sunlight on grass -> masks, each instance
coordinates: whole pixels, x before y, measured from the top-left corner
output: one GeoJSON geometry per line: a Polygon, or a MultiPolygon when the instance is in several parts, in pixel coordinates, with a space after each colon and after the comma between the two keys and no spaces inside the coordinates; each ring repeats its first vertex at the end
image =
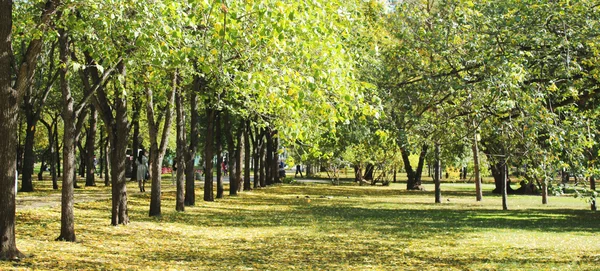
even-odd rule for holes
{"type": "Polygon", "coordinates": [[[443,204],[433,204],[432,186],[426,185],[426,191],[406,191],[400,182],[387,187],[369,186],[311,184],[281,185],[242,193],[236,197],[226,197],[215,202],[201,202],[202,190],[197,189],[197,206],[187,207],[184,213],[174,212],[174,188],[167,179],[163,184],[163,217],[148,218],[149,193],[138,193],[134,183],[128,184],[129,214],[132,222],[126,226],[110,227],[110,189],[102,186],[76,190],[78,202],[75,206],[77,243],[54,242],[60,230],[60,205],[44,205],[45,197],[58,192],[43,184],[37,185],[38,191],[32,194],[18,194],[22,205],[33,204],[31,198],[41,201],[33,208],[19,207],[17,214],[17,241],[19,249],[31,256],[18,262],[0,262],[0,269],[63,270],[373,270],[546,270],[596,270],[600,261],[600,244],[596,235],[600,215],[587,210],[588,206],[583,200],[564,197],[551,197],[548,206],[542,205],[540,196],[509,196],[509,211],[502,211],[500,197],[485,193],[483,202],[475,202],[472,184],[443,184],[443,204]]]}

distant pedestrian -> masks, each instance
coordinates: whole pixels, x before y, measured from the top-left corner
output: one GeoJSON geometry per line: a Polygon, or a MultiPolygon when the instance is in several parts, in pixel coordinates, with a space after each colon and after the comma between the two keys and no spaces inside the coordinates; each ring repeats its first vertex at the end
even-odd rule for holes
{"type": "Polygon", "coordinates": [[[141,151],[140,156],[139,154],[136,161],[137,165],[136,179],[138,180],[138,184],[140,189],[140,192],[145,192],[145,185],[146,177],[148,174],[148,161],[147,154],[145,151],[141,151]]]}
{"type": "Polygon", "coordinates": [[[223,173],[223,176],[227,176],[227,162],[225,159],[223,162],[222,160],[221,167],[223,173]]]}
{"type": "Polygon", "coordinates": [[[298,173],[300,174],[301,178],[303,178],[302,172],[302,168],[300,164],[297,164],[296,167],[295,177],[297,177],[298,173]]]}
{"type": "Polygon", "coordinates": [[[175,184],[175,179],[174,177],[176,173],[177,169],[176,163],[176,159],[177,158],[173,159],[173,161],[171,169],[172,184],[175,184]]]}

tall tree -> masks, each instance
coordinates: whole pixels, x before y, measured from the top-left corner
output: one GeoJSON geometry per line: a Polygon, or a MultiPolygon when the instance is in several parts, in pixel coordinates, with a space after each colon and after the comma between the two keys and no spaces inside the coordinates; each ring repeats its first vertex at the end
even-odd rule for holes
{"type": "Polygon", "coordinates": [[[23,154],[22,185],[20,191],[25,192],[31,192],[34,190],[32,180],[33,169],[35,160],[34,147],[34,139],[37,128],[37,124],[43,111],[47,99],[54,83],[58,76],[58,73],[55,68],[54,51],[55,53],[56,42],[52,42],[51,47],[45,57],[48,67],[47,69],[39,69],[43,71],[46,70],[47,76],[45,80],[45,86],[41,87],[42,85],[44,74],[40,73],[37,77],[38,84],[31,84],[26,90],[23,101],[24,114],[27,126],[23,154]]]}
{"type": "Polygon", "coordinates": [[[167,147],[167,142],[170,131],[173,118],[173,112],[174,102],[179,83],[178,80],[178,71],[174,70],[172,78],[171,89],[167,95],[167,102],[163,107],[165,111],[159,111],[158,118],[156,117],[153,92],[151,87],[146,86],[147,110],[146,109],[150,139],[150,153],[152,186],[149,216],[161,216],[161,178],[162,164],[167,147]],[[163,128],[162,133],[158,134],[162,118],[164,118],[163,128]],[[160,142],[158,141],[160,136],[160,142]]]}
{"type": "Polygon", "coordinates": [[[0,94],[3,98],[0,101],[0,136],[5,140],[4,144],[0,144],[0,256],[0,260],[13,259],[17,259],[25,256],[16,248],[15,233],[15,213],[16,207],[15,203],[16,169],[16,164],[17,126],[19,103],[21,94],[11,86],[11,69],[12,47],[11,43],[12,29],[12,0],[2,0],[0,3],[0,94]]]}
{"type": "Polygon", "coordinates": [[[174,163],[176,163],[177,167],[176,178],[176,211],[184,211],[185,202],[185,195],[184,197],[185,187],[184,176],[186,164],[184,156],[185,156],[186,139],[185,138],[185,124],[184,105],[184,101],[182,92],[182,88],[177,88],[175,99],[176,105],[176,119],[177,141],[177,146],[176,155],[174,163]]]}
{"type": "Polygon", "coordinates": [[[190,206],[195,205],[195,160],[199,142],[199,120],[198,97],[198,93],[203,86],[204,81],[200,76],[195,76],[193,84],[193,89],[189,92],[190,116],[189,145],[185,154],[185,161],[186,165],[185,170],[186,177],[185,178],[185,205],[190,206]]]}

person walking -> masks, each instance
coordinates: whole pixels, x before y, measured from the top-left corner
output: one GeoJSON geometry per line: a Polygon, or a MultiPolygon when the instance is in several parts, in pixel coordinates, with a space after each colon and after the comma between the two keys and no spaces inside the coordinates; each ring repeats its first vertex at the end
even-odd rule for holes
{"type": "Polygon", "coordinates": [[[148,159],[144,150],[142,150],[138,156],[136,161],[137,165],[136,179],[138,180],[138,184],[140,189],[140,192],[145,192],[145,179],[147,174],[148,168],[148,159]]]}
{"type": "Polygon", "coordinates": [[[300,164],[297,164],[296,167],[295,177],[297,177],[298,173],[300,174],[301,178],[303,178],[302,172],[302,168],[300,164]]]}

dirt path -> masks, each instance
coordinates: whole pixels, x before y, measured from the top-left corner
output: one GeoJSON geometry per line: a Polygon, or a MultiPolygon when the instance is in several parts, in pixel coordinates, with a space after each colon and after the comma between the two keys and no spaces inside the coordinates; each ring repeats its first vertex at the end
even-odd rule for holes
{"type": "MultiPolygon", "coordinates": [[[[48,208],[59,207],[61,204],[61,193],[53,193],[41,196],[29,196],[25,193],[21,193],[17,195],[16,202],[16,210],[18,211],[31,209],[44,208],[48,208]]],[[[110,199],[111,195],[107,193],[74,193],[74,199],[75,203],[76,203],[105,200],[110,199]]]]}

